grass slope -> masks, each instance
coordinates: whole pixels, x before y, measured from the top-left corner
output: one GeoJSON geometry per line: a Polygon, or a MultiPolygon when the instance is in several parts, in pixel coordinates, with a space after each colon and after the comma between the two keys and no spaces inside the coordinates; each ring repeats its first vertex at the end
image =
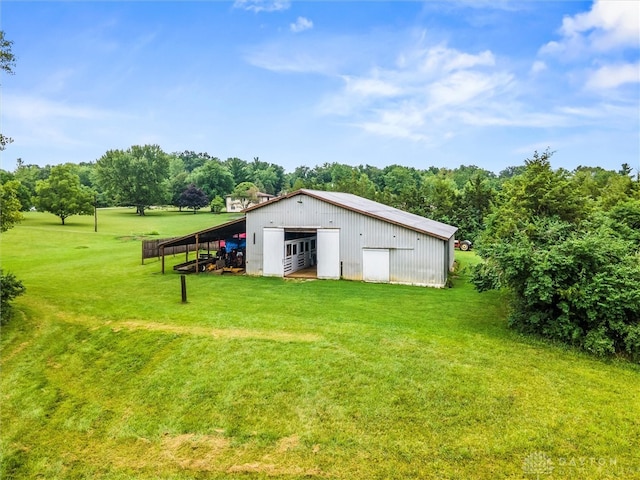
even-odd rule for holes
{"type": "MultiPolygon", "coordinates": [[[[28,293],[15,302],[20,314],[1,331],[1,478],[189,479],[194,478],[441,478],[445,479],[548,478],[640,478],[640,404],[638,400],[640,368],[624,362],[604,362],[570,350],[526,339],[506,329],[504,304],[497,293],[477,294],[461,275],[451,290],[340,281],[286,281],[279,279],[205,275],[187,277],[189,302],[181,305],[179,277],[169,267],[184,260],[183,254],[172,258],[166,275],[159,275],[159,261],[140,262],[140,236],[154,231],[162,238],[186,233],[227,221],[229,217],[155,210],[142,219],[128,209],[100,210],[99,232],[94,234],[92,217],[72,217],[64,228],[50,215],[30,212],[23,224],[2,235],[2,265],[24,281],[28,293]]],[[[475,260],[473,253],[457,253],[463,265],[475,260]]]]}

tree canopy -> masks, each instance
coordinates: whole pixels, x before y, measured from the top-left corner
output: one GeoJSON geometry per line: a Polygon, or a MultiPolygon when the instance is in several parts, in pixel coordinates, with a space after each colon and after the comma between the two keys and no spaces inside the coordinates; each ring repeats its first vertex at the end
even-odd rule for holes
{"type": "Polygon", "coordinates": [[[201,189],[197,187],[193,184],[190,184],[182,193],[178,201],[178,206],[193,209],[193,213],[196,214],[198,209],[202,208],[209,205],[209,200],[207,196],[201,189]]]}
{"type": "Polygon", "coordinates": [[[234,199],[238,199],[241,203],[242,209],[246,208],[252,203],[257,203],[259,190],[255,184],[251,182],[242,182],[236,186],[231,194],[234,199]]]}
{"type": "Polygon", "coordinates": [[[10,180],[0,185],[0,231],[5,232],[14,226],[22,220],[23,216],[21,212],[22,206],[18,196],[20,182],[14,180],[10,180]]]}
{"type": "Polygon", "coordinates": [[[194,169],[188,177],[188,181],[194,184],[203,190],[206,195],[210,198],[217,196],[224,196],[230,193],[234,187],[234,180],[232,174],[224,164],[218,158],[214,158],[209,160],[202,165],[194,169]]]}
{"type": "Polygon", "coordinates": [[[136,206],[136,211],[141,216],[145,214],[145,208],[155,204],[163,204],[167,199],[166,181],[169,173],[169,156],[156,145],[147,145],[143,146],[133,146],[126,150],[110,150],[96,162],[95,171],[97,183],[107,192],[113,196],[119,205],[136,206]]]}
{"type": "Polygon", "coordinates": [[[79,176],[73,172],[71,166],[66,164],[53,167],[50,175],[48,179],[38,181],[36,188],[36,205],[40,210],[52,213],[60,218],[63,226],[67,217],[74,215],[90,215],[94,213],[94,195],[89,188],[81,185],[79,176]]]}

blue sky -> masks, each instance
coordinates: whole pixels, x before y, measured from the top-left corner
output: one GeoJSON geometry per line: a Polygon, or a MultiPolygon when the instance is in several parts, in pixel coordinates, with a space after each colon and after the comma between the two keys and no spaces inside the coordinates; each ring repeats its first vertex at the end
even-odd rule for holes
{"type": "Polygon", "coordinates": [[[36,2],[4,0],[0,9],[1,25],[17,59],[14,76],[2,75],[1,131],[15,140],[2,154],[2,168],[13,171],[17,159],[39,165],[98,160],[107,150],[154,143],[167,152],[190,150],[251,161],[254,157],[283,166],[286,170],[332,162],[383,166],[398,164],[419,168],[475,165],[497,172],[510,165],[520,165],[536,151],[555,150],[551,165],[571,169],[581,165],[618,169],[623,162],[640,169],[640,1],[526,1],[522,0],[328,1],[265,0],[172,2],[168,1],[36,2]]]}

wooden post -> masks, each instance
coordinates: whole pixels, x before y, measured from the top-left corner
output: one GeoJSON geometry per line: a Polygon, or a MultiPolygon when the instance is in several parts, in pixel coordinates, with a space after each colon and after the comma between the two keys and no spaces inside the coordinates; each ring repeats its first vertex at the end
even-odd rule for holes
{"type": "Polygon", "coordinates": [[[164,245],[161,249],[162,251],[161,255],[162,255],[161,259],[162,263],[162,267],[161,271],[163,275],[165,272],[165,262],[164,245]]]}
{"type": "Polygon", "coordinates": [[[187,303],[187,296],[186,281],[186,277],[183,273],[181,276],[181,289],[182,299],[182,303],[187,303]]]}
{"type": "Polygon", "coordinates": [[[97,232],[98,230],[97,210],[97,194],[94,194],[94,232],[97,232]]]}
{"type": "Polygon", "coordinates": [[[195,262],[196,274],[199,274],[199,234],[196,233],[195,235],[196,249],[196,258],[195,262]]]}

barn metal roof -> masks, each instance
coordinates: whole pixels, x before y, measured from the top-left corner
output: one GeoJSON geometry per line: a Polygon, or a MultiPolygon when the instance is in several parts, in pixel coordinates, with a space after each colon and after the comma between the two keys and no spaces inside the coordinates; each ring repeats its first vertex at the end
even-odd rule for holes
{"type": "Polygon", "coordinates": [[[246,232],[246,217],[244,217],[232,221],[190,234],[163,242],[158,245],[160,248],[183,245],[191,245],[196,244],[196,235],[199,244],[227,239],[246,232]]]}
{"type": "Polygon", "coordinates": [[[286,199],[299,195],[306,195],[337,206],[413,230],[425,234],[446,240],[450,239],[458,229],[457,227],[423,217],[349,193],[301,189],[284,196],[276,198],[266,202],[247,208],[244,212],[249,212],[256,209],[265,207],[286,199]]]}

